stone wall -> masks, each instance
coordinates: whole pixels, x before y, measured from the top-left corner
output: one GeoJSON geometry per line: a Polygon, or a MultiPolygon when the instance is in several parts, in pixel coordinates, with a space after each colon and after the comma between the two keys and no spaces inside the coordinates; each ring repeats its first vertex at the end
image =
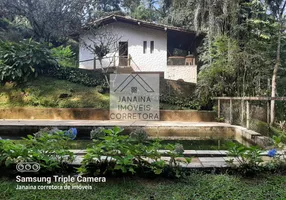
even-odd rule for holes
{"type": "Polygon", "coordinates": [[[178,65],[176,66],[168,65],[165,72],[165,78],[168,79],[173,80],[177,80],[181,79],[185,81],[185,82],[196,83],[197,83],[197,66],[195,65],[189,66],[191,65],[178,65]]]}
{"type": "MultiPolygon", "coordinates": [[[[0,119],[40,119],[61,120],[109,120],[109,110],[98,109],[86,108],[12,108],[10,109],[0,109],[0,119]]],[[[161,121],[177,121],[200,122],[211,122],[215,121],[216,116],[215,112],[203,111],[189,111],[185,110],[180,111],[172,110],[160,110],[160,117],[161,121]]]]}

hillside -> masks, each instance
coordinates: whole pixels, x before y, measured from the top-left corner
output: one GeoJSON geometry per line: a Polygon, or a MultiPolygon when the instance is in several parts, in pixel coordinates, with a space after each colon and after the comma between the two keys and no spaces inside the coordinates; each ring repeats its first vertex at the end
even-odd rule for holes
{"type": "Polygon", "coordinates": [[[70,108],[109,108],[109,94],[102,94],[98,92],[99,88],[91,87],[87,87],[80,84],[71,83],[71,82],[48,77],[38,77],[38,78],[22,85],[14,86],[11,84],[7,84],[3,86],[0,86],[0,108],[21,107],[47,107],[70,108]]]}

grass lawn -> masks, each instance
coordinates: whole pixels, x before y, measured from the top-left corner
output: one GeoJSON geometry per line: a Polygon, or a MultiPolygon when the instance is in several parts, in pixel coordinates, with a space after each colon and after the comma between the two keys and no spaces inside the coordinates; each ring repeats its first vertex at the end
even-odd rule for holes
{"type": "Polygon", "coordinates": [[[11,84],[7,84],[4,86],[0,86],[0,108],[23,107],[48,107],[71,108],[82,108],[86,107],[91,108],[109,108],[109,94],[100,94],[95,87],[88,87],[78,84],[72,83],[68,81],[55,79],[56,78],[45,77],[41,76],[34,80],[24,84],[15,87],[11,84]],[[59,98],[61,94],[66,94],[69,96],[65,98],[59,98]]]}
{"type": "Polygon", "coordinates": [[[167,200],[172,199],[179,200],[183,199],[206,200],[210,199],[225,200],[249,200],[263,200],[282,200],[286,199],[286,176],[270,175],[265,175],[261,177],[253,179],[248,179],[227,175],[216,175],[192,173],[187,179],[177,181],[162,179],[120,178],[115,179],[107,178],[107,183],[88,183],[92,186],[92,190],[16,190],[16,185],[19,184],[12,180],[0,179],[0,199],[3,200],[9,199],[18,200],[30,199],[53,200],[66,199],[64,200],[107,199],[113,200],[118,199],[150,199],[167,200]]]}
{"type": "MultiPolygon", "coordinates": [[[[13,88],[13,84],[7,84],[4,86],[0,86],[0,108],[27,107],[43,107],[66,108],[98,108],[109,109],[109,94],[103,94],[99,93],[96,87],[89,87],[63,80],[56,79],[56,78],[40,76],[36,79],[24,84],[14,87],[13,88]],[[66,94],[69,96],[66,98],[58,98],[62,94],[66,94]]],[[[163,103],[160,103],[160,109],[165,110],[181,110],[183,109],[190,110],[186,108],[181,108],[180,106],[163,103]]]]}

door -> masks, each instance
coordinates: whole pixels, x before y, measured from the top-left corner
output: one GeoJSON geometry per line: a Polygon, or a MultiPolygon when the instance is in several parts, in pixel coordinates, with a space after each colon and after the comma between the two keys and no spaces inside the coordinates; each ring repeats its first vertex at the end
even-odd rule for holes
{"type": "Polygon", "coordinates": [[[119,42],[119,66],[127,66],[128,62],[128,42],[119,42]]]}

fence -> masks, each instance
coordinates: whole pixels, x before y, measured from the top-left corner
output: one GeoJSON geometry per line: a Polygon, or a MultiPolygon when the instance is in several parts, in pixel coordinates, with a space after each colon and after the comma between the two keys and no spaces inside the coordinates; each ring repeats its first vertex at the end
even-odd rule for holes
{"type": "MultiPolygon", "coordinates": [[[[218,119],[223,117],[227,123],[234,124],[244,126],[249,129],[251,126],[251,121],[254,120],[265,122],[269,125],[270,123],[270,114],[271,112],[270,103],[272,100],[279,101],[286,101],[286,97],[274,97],[276,98],[270,97],[216,97],[212,99],[217,100],[217,109],[218,119]]],[[[281,110],[278,111],[281,112],[281,110]]]]}
{"type": "Polygon", "coordinates": [[[89,59],[79,61],[79,63],[83,63],[87,62],[89,63],[88,65],[90,69],[99,69],[103,68],[108,69],[108,68],[125,67],[130,67],[135,71],[141,71],[140,67],[135,63],[130,54],[127,56],[106,56],[100,61],[102,62],[100,65],[99,59],[96,58],[96,57],[89,59]],[[121,62],[120,59],[123,59],[124,61],[125,62],[121,62]]]}

